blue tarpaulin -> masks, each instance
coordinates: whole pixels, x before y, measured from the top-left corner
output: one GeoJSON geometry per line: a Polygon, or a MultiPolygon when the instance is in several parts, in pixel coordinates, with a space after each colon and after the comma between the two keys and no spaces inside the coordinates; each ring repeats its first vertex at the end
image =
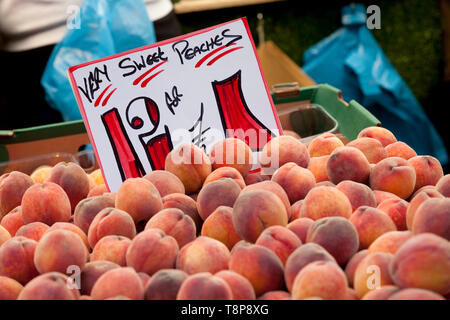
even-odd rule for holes
{"type": "Polygon", "coordinates": [[[363,105],[382,122],[382,126],[392,131],[399,141],[403,141],[412,147],[420,155],[431,155],[437,158],[443,165],[448,163],[448,155],[442,140],[409,87],[398,73],[378,44],[366,25],[366,8],[360,4],[345,6],[342,11],[342,19],[343,27],[310,48],[305,52],[303,57],[304,63],[303,70],[318,83],[328,83],[342,90],[343,96],[346,101],[355,100],[363,105]]]}

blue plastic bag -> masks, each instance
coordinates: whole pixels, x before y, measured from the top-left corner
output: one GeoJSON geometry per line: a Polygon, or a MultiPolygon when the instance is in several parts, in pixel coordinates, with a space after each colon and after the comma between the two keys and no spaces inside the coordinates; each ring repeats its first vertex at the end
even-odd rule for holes
{"type": "Polygon", "coordinates": [[[303,70],[317,82],[322,83],[328,83],[342,90],[343,96],[346,101],[354,99],[363,105],[375,116],[379,119],[384,127],[392,131],[399,140],[408,144],[420,155],[431,155],[435,157],[444,165],[448,163],[448,155],[443,142],[412,92],[385,55],[373,36],[366,26],[366,11],[364,6],[359,4],[344,7],[342,11],[342,19],[343,27],[307,50],[303,55],[304,63],[303,70]]]}
{"type": "Polygon", "coordinates": [[[68,68],[75,65],[153,43],[156,41],[153,23],[148,16],[145,4],[142,0],[83,0],[79,15],[80,28],[68,29],[63,39],[54,48],[41,79],[41,83],[45,90],[47,102],[54,108],[60,111],[65,121],[82,119],[66,73],[68,68]]]}

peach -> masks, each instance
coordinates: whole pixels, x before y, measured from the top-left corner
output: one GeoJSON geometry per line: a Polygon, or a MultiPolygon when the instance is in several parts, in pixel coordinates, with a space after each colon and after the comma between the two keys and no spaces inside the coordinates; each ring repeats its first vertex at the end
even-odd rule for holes
{"type": "Polygon", "coordinates": [[[345,267],[344,271],[345,271],[350,288],[354,286],[353,285],[354,275],[359,263],[368,255],[368,250],[366,249],[358,252],[352,256],[345,267]]]}
{"type": "Polygon", "coordinates": [[[242,239],[237,233],[234,227],[232,218],[233,214],[233,209],[229,207],[219,206],[204,222],[201,231],[201,235],[212,238],[221,242],[230,250],[232,249],[234,245],[242,239]]]}
{"type": "Polygon", "coordinates": [[[289,222],[291,222],[297,219],[301,218],[301,208],[303,204],[304,200],[300,200],[296,202],[290,207],[290,215],[289,222]]]}
{"type": "Polygon", "coordinates": [[[49,226],[41,222],[33,222],[31,223],[23,226],[18,229],[16,233],[16,236],[21,236],[34,240],[38,242],[49,228],[49,226]]]}
{"type": "Polygon", "coordinates": [[[102,238],[108,235],[119,235],[124,236],[132,240],[136,234],[136,230],[135,225],[131,216],[127,212],[117,209],[108,207],[101,210],[95,217],[92,221],[88,231],[88,241],[91,248],[94,248],[97,242],[102,238]]]}
{"type": "Polygon", "coordinates": [[[33,240],[19,236],[6,241],[0,248],[0,275],[8,277],[13,279],[24,285],[29,281],[39,274],[35,267],[33,259],[34,259],[37,242],[33,240]]]}
{"type": "Polygon", "coordinates": [[[360,150],[365,156],[370,164],[375,164],[387,157],[387,151],[379,141],[373,138],[363,137],[362,138],[358,138],[348,143],[347,146],[356,148],[360,150]]]}
{"type": "Polygon", "coordinates": [[[274,290],[276,291],[271,291],[267,292],[258,298],[258,300],[281,300],[290,299],[291,297],[290,293],[285,291],[279,290],[274,290]]]}
{"type": "Polygon", "coordinates": [[[433,199],[428,199],[421,204],[416,211],[411,228],[414,234],[425,233],[434,233],[449,241],[450,241],[450,199],[448,198],[439,199],[438,197],[433,199]]]}
{"type": "Polygon", "coordinates": [[[18,300],[78,300],[80,296],[79,292],[76,288],[76,284],[72,282],[69,287],[70,278],[64,274],[57,272],[50,272],[41,275],[33,279],[23,288],[18,297],[18,300]]]}
{"type": "Polygon", "coordinates": [[[427,200],[431,199],[432,198],[444,198],[440,193],[435,190],[431,190],[427,189],[420,192],[415,195],[411,200],[406,213],[406,224],[408,229],[412,231],[412,227],[416,212],[419,207],[423,203],[427,200]]]}
{"type": "Polygon", "coordinates": [[[370,172],[370,166],[368,161],[364,154],[358,149],[353,147],[343,146],[344,147],[339,147],[332,152],[327,162],[326,166],[327,174],[331,182],[336,184],[345,180],[351,180],[357,182],[364,183],[368,180],[370,172]]]}
{"type": "Polygon", "coordinates": [[[287,194],[283,188],[277,183],[269,180],[270,181],[264,181],[247,186],[243,189],[241,194],[242,194],[249,191],[256,190],[265,190],[273,193],[276,194],[283,203],[286,209],[286,211],[290,216],[290,202],[287,194]]]}
{"type": "Polygon", "coordinates": [[[1,219],[0,225],[6,229],[10,234],[13,237],[16,233],[19,228],[24,225],[24,223],[22,217],[22,210],[20,205],[12,210],[1,219]]]}
{"type": "Polygon", "coordinates": [[[46,231],[46,233],[50,232],[54,230],[65,230],[73,232],[78,235],[85,245],[88,251],[89,250],[90,250],[89,242],[88,241],[87,236],[79,227],[72,223],[64,222],[58,222],[54,224],[46,231]]]}
{"type": "Polygon", "coordinates": [[[244,178],[245,184],[246,185],[251,185],[260,182],[268,180],[270,180],[270,176],[261,174],[260,170],[259,172],[256,172],[250,173],[244,178]]]}
{"type": "Polygon", "coordinates": [[[20,293],[23,288],[23,287],[20,283],[13,279],[8,277],[0,276],[0,300],[16,300],[20,293]]]}
{"type": "Polygon", "coordinates": [[[102,173],[101,169],[97,169],[93,171],[88,175],[93,179],[93,180],[96,186],[100,185],[105,184],[104,178],[102,173]]]}
{"type": "Polygon", "coordinates": [[[285,164],[275,171],[272,177],[272,181],[278,183],[286,192],[289,198],[290,203],[294,203],[305,198],[308,192],[315,186],[316,182],[314,175],[309,170],[299,166],[292,162],[285,164]]]}
{"type": "Polygon", "coordinates": [[[68,222],[71,216],[71,204],[67,195],[63,189],[57,184],[51,182],[47,182],[43,184],[36,184],[31,187],[24,193],[21,204],[22,214],[22,219],[25,224],[33,222],[42,222],[50,226],[56,222],[68,222]]]}
{"type": "Polygon", "coordinates": [[[301,137],[297,132],[290,130],[283,129],[283,135],[286,135],[291,136],[297,139],[301,139],[301,137]]]}
{"type": "Polygon", "coordinates": [[[90,259],[90,261],[109,261],[114,263],[121,267],[126,266],[126,256],[127,250],[131,243],[131,240],[123,236],[111,235],[102,238],[98,241],[93,249],[90,259]]]}
{"type": "MultiPolygon", "coordinates": [[[[93,178],[89,175],[86,177],[88,177],[89,185],[89,191],[93,189],[95,186],[96,188],[96,184],[93,178]]],[[[88,194],[89,196],[89,193],[88,194]]]]}
{"type": "Polygon", "coordinates": [[[46,182],[52,182],[58,184],[64,190],[68,197],[70,201],[72,212],[76,206],[82,199],[86,198],[90,190],[89,180],[87,175],[83,169],[77,164],[72,162],[60,162],[53,167],[50,171],[46,182]]]}
{"type": "Polygon", "coordinates": [[[364,205],[372,207],[376,207],[377,203],[376,198],[373,192],[367,185],[349,180],[343,180],[335,187],[339,190],[345,194],[349,200],[352,206],[352,211],[354,211],[359,207],[364,205]]]}
{"type": "Polygon", "coordinates": [[[387,199],[401,199],[401,198],[394,194],[389,192],[377,190],[373,190],[374,195],[375,195],[377,206],[383,201],[387,199]]]}
{"type": "Polygon", "coordinates": [[[360,299],[370,291],[385,285],[389,285],[394,284],[389,272],[389,267],[393,259],[393,255],[385,252],[377,252],[373,253],[370,253],[360,261],[355,271],[353,283],[355,291],[360,299]]]}
{"type": "Polygon", "coordinates": [[[273,225],[277,225],[286,226],[288,219],[288,214],[283,203],[276,194],[265,190],[250,190],[252,191],[243,192],[236,200],[233,210],[233,224],[238,235],[248,242],[255,242],[264,229],[273,225]]]}
{"type": "Polygon", "coordinates": [[[315,221],[310,227],[307,233],[307,237],[306,242],[310,242],[318,244],[328,251],[335,259],[338,264],[342,266],[346,264],[351,257],[358,251],[359,245],[358,233],[355,227],[346,218],[340,217],[327,217],[315,221]]]}
{"type": "Polygon", "coordinates": [[[387,232],[392,231],[398,231],[394,223],[390,217],[382,211],[378,209],[371,207],[365,206],[361,206],[353,213],[349,220],[355,227],[359,235],[360,249],[365,249],[369,247],[378,237],[387,232]]]}
{"type": "Polygon", "coordinates": [[[299,217],[301,218],[296,219],[288,224],[286,227],[290,230],[295,233],[302,243],[306,243],[306,239],[308,230],[310,226],[314,223],[314,220],[307,218],[299,217]]]}
{"type": "Polygon", "coordinates": [[[315,261],[329,261],[334,263],[337,265],[336,261],[332,255],[327,252],[324,248],[317,244],[313,243],[308,243],[303,245],[298,248],[291,254],[287,260],[285,265],[284,276],[287,289],[291,292],[293,287],[294,280],[298,273],[307,265],[315,261]]]}
{"type": "Polygon", "coordinates": [[[154,228],[160,229],[164,231],[166,235],[171,236],[177,241],[179,248],[192,241],[196,238],[196,229],[195,224],[191,217],[185,214],[180,209],[174,208],[169,208],[162,210],[152,217],[146,224],[145,229],[154,228]]]}
{"type": "Polygon", "coordinates": [[[252,285],[248,279],[241,275],[233,271],[227,270],[223,270],[215,274],[216,277],[220,278],[226,282],[230,288],[232,292],[233,300],[254,300],[256,299],[254,290],[252,285]]]}
{"type": "Polygon", "coordinates": [[[41,274],[54,271],[64,273],[68,272],[68,267],[73,265],[78,266],[81,270],[88,259],[88,251],[86,248],[84,243],[76,233],[61,229],[46,233],[37,244],[34,256],[34,263],[37,269],[41,274]]]}
{"type": "Polygon", "coordinates": [[[246,183],[243,177],[240,172],[236,169],[231,167],[221,167],[211,172],[206,178],[203,184],[203,187],[212,182],[224,178],[229,178],[234,180],[240,187],[242,189],[245,187],[246,183]]]}
{"type": "Polygon", "coordinates": [[[242,241],[233,248],[229,264],[229,269],[243,276],[249,280],[253,287],[256,296],[260,296],[268,291],[279,290],[283,288],[283,265],[281,261],[275,253],[265,247],[259,245],[255,245],[242,241]]]}
{"type": "Polygon", "coordinates": [[[151,278],[151,276],[143,272],[139,272],[138,275],[140,278],[144,289],[144,291],[147,284],[151,278]]]}
{"type": "Polygon", "coordinates": [[[176,193],[165,196],[162,200],[164,209],[169,208],[177,208],[183,211],[187,215],[191,217],[195,224],[197,232],[201,232],[200,231],[202,227],[203,221],[198,212],[197,208],[196,201],[188,196],[183,194],[176,193]]]}
{"type": "Polygon", "coordinates": [[[312,172],[314,176],[317,183],[325,181],[329,181],[329,178],[327,172],[327,163],[329,158],[328,154],[327,156],[317,157],[312,157],[310,161],[308,166],[308,170],[312,172]]]}
{"type": "Polygon", "coordinates": [[[289,162],[293,162],[300,166],[305,168],[309,166],[310,156],[307,148],[301,141],[289,136],[280,136],[271,139],[264,147],[260,155],[259,161],[262,168],[262,174],[272,174],[276,169],[289,162]]]}
{"type": "Polygon", "coordinates": [[[380,127],[372,126],[364,129],[358,134],[357,138],[367,137],[376,139],[377,140],[385,147],[390,144],[396,142],[397,140],[392,132],[387,129],[380,127]]]}
{"type": "Polygon", "coordinates": [[[210,157],[212,165],[212,169],[214,170],[221,167],[232,167],[238,170],[242,175],[242,176],[246,176],[252,167],[253,165],[253,153],[249,146],[243,141],[239,139],[233,138],[227,138],[223,140],[216,142],[212,147],[210,153],[210,157]]]}
{"type": "Polygon", "coordinates": [[[450,174],[448,174],[440,178],[436,185],[436,187],[437,191],[441,193],[442,195],[446,197],[450,197],[450,174]]]}
{"type": "Polygon", "coordinates": [[[176,300],[177,295],[180,288],[183,282],[188,278],[188,274],[181,270],[171,269],[163,269],[156,272],[151,278],[148,282],[144,289],[144,300],[176,300]]]}
{"type": "Polygon", "coordinates": [[[400,141],[397,141],[386,146],[387,157],[399,157],[404,159],[407,160],[413,157],[417,156],[417,153],[409,146],[405,143],[400,141]]]}
{"type": "Polygon", "coordinates": [[[80,280],[80,290],[81,294],[86,295],[90,295],[93,287],[96,282],[100,276],[110,270],[120,268],[120,266],[110,261],[93,261],[85,264],[85,266],[81,269],[80,280]]]}
{"type": "Polygon", "coordinates": [[[81,295],[78,300],[90,300],[88,301],[93,300],[91,296],[85,295],[81,295]]]}
{"type": "Polygon", "coordinates": [[[365,294],[361,300],[387,300],[391,295],[400,290],[398,287],[391,285],[385,285],[377,289],[369,291],[367,294],[365,294]]]}
{"type": "Polygon", "coordinates": [[[380,203],[376,208],[386,213],[392,220],[396,224],[397,230],[402,231],[407,229],[406,220],[406,214],[409,204],[408,202],[402,199],[386,199],[380,203]]]}
{"type": "Polygon", "coordinates": [[[222,279],[207,272],[201,272],[190,276],[185,280],[184,280],[179,289],[176,300],[230,300],[233,298],[233,294],[230,288],[226,282],[222,279]]]}
{"type": "Polygon", "coordinates": [[[176,193],[180,193],[185,194],[185,189],[183,184],[179,178],[171,172],[163,170],[155,170],[145,175],[143,178],[148,180],[156,187],[159,192],[161,197],[163,197],[169,194],[176,193]]]}
{"type": "Polygon", "coordinates": [[[443,177],[443,169],[439,161],[435,158],[431,156],[416,156],[409,159],[408,163],[414,168],[416,175],[415,191],[424,186],[429,185],[435,186],[439,180],[443,177]]]}
{"type": "Polygon", "coordinates": [[[35,182],[27,175],[21,172],[16,171],[12,171],[12,172],[4,174],[0,176],[0,219],[6,214],[21,204],[23,196],[27,189],[31,187],[35,182]]]}
{"type": "Polygon", "coordinates": [[[347,295],[345,299],[346,300],[360,300],[357,295],[355,290],[350,288],[347,288],[347,295]]]}
{"type": "Polygon", "coordinates": [[[312,297],[319,297],[326,300],[342,300],[346,299],[348,290],[346,275],[334,262],[326,261],[316,261],[307,265],[298,273],[293,282],[292,293],[292,298],[296,300],[301,300],[312,297]]]}
{"type": "Polygon", "coordinates": [[[378,190],[390,192],[403,199],[407,199],[413,192],[416,184],[416,174],[413,166],[410,165],[407,160],[397,157],[391,157],[383,160],[376,164],[370,175],[370,185],[373,190],[378,190]]]}
{"type": "Polygon", "coordinates": [[[334,187],[323,186],[319,186],[312,189],[305,198],[301,209],[300,216],[309,218],[313,220],[317,220],[321,218],[332,216],[341,216],[348,219],[352,213],[352,207],[350,201],[343,192],[334,187]]]}
{"type": "Polygon", "coordinates": [[[86,234],[88,233],[89,227],[97,214],[102,210],[109,207],[112,208],[114,207],[114,201],[110,198],[106,196],[96,196],[94,197],[85,199],[79,202],[77,206],[74,211],[73,217],[74,223],[77,226],[86,234]]]}
{"type": "Polygon", "coordinates": [[[188,274],[192,274],[200,272],[206,272],[215,273],[221,270],[227,269],[230,256],[230,252],[226,246],[221,242],[211,238],[203,236],[201,236],[193,241],[185,245],[180,251],[176,260],[176,268],[184,271],[188,274]]]}
{"type": "Polygon", "coordinates": [[[428,233],[424,233],[415,236],[408,240],[398,249],[390,266],[390,274],[396,285],[401,288],[413,287],[430,290],[445,295],[450,292],[450,242],[436,235],[428,233]]]}
{"type": "Polygon", "coordinates": [[[369,246],[368,251],[369,253],[382,252],[388,253],[395,254],[400,247],[408,240],[413,237],[413,233],[409,231],[391,231],[384,234],[379,237],[369,246]]]}
{"type": "Polygon", "coordinates": [[[87,198],[95,197],[96,196],[100,196],[104,194],[110,192],[105,184],[101,184],[96,186],[95,186],[91,189],[90,190],[87,196],[87,198]]]}
{"type": "Polygon", "coordinates": [[[137,235],[129,246],[126,255],[127,266],[132,267],[138,272],[145,272],[151,276],[160,269],[174,268],[179,249],[176,240],[172,237],[167,235],[160,229],[147,229],[137,235]]]}
{"type": "Polygon", "coordinates": [[[321,156],[330,155],[337,147],[344,146],[343,142],[337,137],[331,133],[323,133],[311,140],[308,146],[308,151],[311,157],[319,157],[321,156]]]}
{"type": "Polygon", "coordinates": [[[0,225],[0,246],[5,242],[11,238],[11,236],[9,232],[5,228],[0,225]]]}
{"type": "Polygon", "coordinates": [[[264,230],[260,235],[255,243],[255,244],[263,246],[269,249],[275,253],[280,259],[284,265],[287,259],[293,251],[299,247],[302,243],[300,239],[291,231],[285,227],[279,226],[271,226],[264,230]]]}
{"type": "Polygon", "coordinates": [[[434,292],[427,290],[416,288],[406,288],[408,289],[403,289],[396,292],[389,296],[388,300],[444,300],[446,299],[442,296],[434,292]]]}
{"type": "Polygon", "coordinates": [[[91,295],[94,300],[103,300],[119,296],[123,296],[129,299],[136,300],[142,300],[143,298],[144,292],[141,280],[139,276],[133,268],[127,267],[123,267],[121,268],[114,268],[102,274],[97,280],[92,288],[91,295]]]}
{"type": "Polygon", "coordinates": [[[184,185],[186,194],[194,193],[200,190],[206,178],[211,172],[211,162],[208,156],[204,152],[203,150],[192,144],[184,144],[174,149],[167,155],[165,162],[165,170],[174,174],[181,180],[184,185]]]}
{"type": "Polygon", "coordinates": [[[320,186],[335,187],[337,186],[333,183],[329,181],[322,181],[317,183],[316,182],[316,187],[320,186]]]}
{"type": "Polygon", "coordinates": [[[233,179],[227,178],[224,178],[211,182],[204,186],[200,191],[197,198],[197,207],[200,217],[204,220],[216,209],[220,206],[226,206],[233,207],[233,206],[241,191],[241,189],[237,183],[233,179]]]}
{"type": "Polygon", "coordinates": [[[163,208],[162,200],[156,187],[149,181],[143,178],[128,178],[118,189],[115,203],[115,207],[128,213],[133,219],[136,224],[143,222],[147,222],[151,217],[163,208]]]}
{"type": "Polygon", "coordinates": [[[42,184],[43,183],[47,180],[48,176],[49,173],[52,168],[53,167],[46,165],[42,165],[44,166],[40,166],[33,171],[30,176],[34,183],[38,183],[42,184]]]}

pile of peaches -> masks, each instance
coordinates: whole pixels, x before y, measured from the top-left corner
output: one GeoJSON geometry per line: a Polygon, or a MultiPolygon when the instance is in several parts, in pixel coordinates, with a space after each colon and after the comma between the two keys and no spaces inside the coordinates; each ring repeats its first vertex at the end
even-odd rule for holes
{"type": "Polygon", "coordinates": [[[141,178],[128,178],[115,193],[109,191],[99,170],[87,174],[78,164],[62,162],[52,167],[40,167],[30,175],[15,171],[0,176],[0,299],[38,300],[159,299],[244,300],[263,299],[402,300],[406,299],[441,300],[450,298],[450,175],[444,175],[441,164],[433,156],[419,155],[385,128],[369,127],[360,132],[357,138],[345,145],[337,136],[327,132],[315,138],[307,145],[288,135],[272,138],[260,152],[261,171],[250,171],[254,165],[253,152],[243,140],[228,138],[215,144],[209,155],[193,144],[182,145],[168,153],[164,170],[153,171],[141,178]]]}

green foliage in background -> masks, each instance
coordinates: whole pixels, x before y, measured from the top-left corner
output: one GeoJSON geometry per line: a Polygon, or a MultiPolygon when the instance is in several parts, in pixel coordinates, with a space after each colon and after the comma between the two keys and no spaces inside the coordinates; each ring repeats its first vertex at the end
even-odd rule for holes
{"type": "MultiPolygon", "coordinates": [[[[442,36],[442,30],[438,0],[385,0],[383,1],[359,1],[368,5],[376,3],[381,8],[381,30],[372,30],[375,37],[395,67],[411,88],[418,99],[422,102],[427,100],[430,91],[440,82],[443,59],[442,36]]],[[[193,31],[244,16],[247,17],[255,42],[258,43],[256,30],[257,20],[256,16],[259,11],[264,14],[264,27],[266,40],[272,40],[299,65],[303,65],[302,58],[303,52],[312,45],[329,35],[341,26],[341,8],[346,2],[328,2],[312,1],[308,2],[291,0],[285,2],[234,8],[179,15],[184,33],[193,31]]]]}

